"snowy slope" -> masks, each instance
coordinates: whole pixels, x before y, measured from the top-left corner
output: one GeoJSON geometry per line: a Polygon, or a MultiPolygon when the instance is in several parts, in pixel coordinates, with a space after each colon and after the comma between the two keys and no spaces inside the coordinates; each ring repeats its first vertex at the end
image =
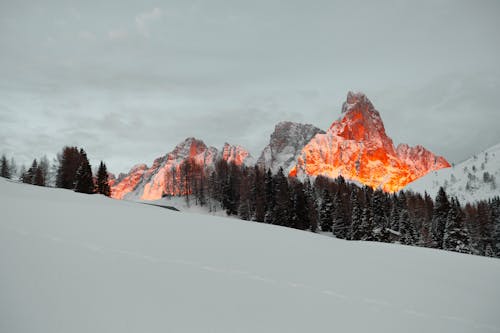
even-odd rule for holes
{"type": "Polygon", "coordinates": [[[500,143],[474,156],[467,160],[452,167],[432,172],[421,178],[409,184],[405,189],[423,193],[425,190],[434,198],[440,187],[443,186],[449,195],[457,196],[462,203],[478,201],[491,198],[495,196],[500,196],[500,143]]]}
{"type": "Polygon", "coordinates": [[[397,245],[342,241],[292,229],[217,217],[177,213],[166,209],[129,202],[79,194],[64,190],[42,188],[0,180],[0,332],[107,332],[419,332],[499,332],[500,280],[500,260],[397,245]]]}

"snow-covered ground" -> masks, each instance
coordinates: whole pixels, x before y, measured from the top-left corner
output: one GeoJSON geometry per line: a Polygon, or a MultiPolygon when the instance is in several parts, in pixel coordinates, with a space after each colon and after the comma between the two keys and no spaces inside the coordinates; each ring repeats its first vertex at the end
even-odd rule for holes
{"type": "Polygon", "coordinates": [[[0,332],[107,332],[410,332],[500,332],[500,260],[397,245],[343,241],[281,227],[205,215],[179,213],[162,208],[59,190],[13,183],[0,179],[0,332]]]}
{"type": "Polygon", "coordinates": [[[500,144],[498,144],[450,168],[442,169],[432,172],[421,178],[407,185],[404,189],[422,193],[426,191],[434,198],[441,186],[445,188],[446,192],[450,195],[455,196],[463,203],[472,202],[479,200],[486,200],[496,196],[500,196],[500,144]]]}

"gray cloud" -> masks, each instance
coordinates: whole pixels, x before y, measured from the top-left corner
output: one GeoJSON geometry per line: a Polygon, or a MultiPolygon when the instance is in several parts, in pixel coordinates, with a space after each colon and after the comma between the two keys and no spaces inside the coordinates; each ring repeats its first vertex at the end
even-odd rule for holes
{"type": "Polygon", "coordinates": [[[383,117],[388,132],[396,143],[422,144],[454,161],[459,161],[490,145],[500,142],[498,93],[500,74],[497,69],[499,56],[500,6],[496,1],[357,1],[197,1],[77,1],[52,0],[40,2],[22,0],[1,2],[0,8],[0,151],[28,160],[41,154],[54,155],[65,143],[85,146],[94,163],[103,158],[114,171],[124,171],[137,162],[150,162],[156,157],[167,152],[187,136],[196,136],[219,148],[225,141],[245,145],[256,157],[267,141],[277,121],[287,120],[311,123],[325,130],[340,114],[341,105],[348,90],[359,90],[367,93],[383,117]]]}

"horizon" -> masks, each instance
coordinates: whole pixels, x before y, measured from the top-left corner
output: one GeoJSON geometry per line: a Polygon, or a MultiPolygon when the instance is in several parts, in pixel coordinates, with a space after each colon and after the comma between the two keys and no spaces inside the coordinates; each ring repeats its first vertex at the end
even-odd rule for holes
{"type": "Polygon", "coordinates": [[[112,1],[102,5],[95,0],[68,3],[50,0],[37,3],[10,1],[0,4],[0,120],[0,152],[27,165],[42,155],[53,157],[66,145],[84,147],[95,166],[102,159],[114,173],[127,172],[135,163],[148,163],[168,152],[186,137],[193,136],[202,139],[207,145],[219,148],[226,142],[243,146],[257,159],[267,143],[276,123],[283,121],[307,123],[325,130],[339,115],[348,90],[363,91],[381,114],[387,133],[395,143],[419,144],[453,163],[460,162],[500,142],[500,132],[495,128],[500,121],[498,93],[500,86],[500,44],[494,43],[500,30],[500,3],[493,1],[474,2],[448,0],[423,2],[395,1],[347,3],[321,0],[312,5],[306,1],[207,2],[203,1],[112,1]]]}

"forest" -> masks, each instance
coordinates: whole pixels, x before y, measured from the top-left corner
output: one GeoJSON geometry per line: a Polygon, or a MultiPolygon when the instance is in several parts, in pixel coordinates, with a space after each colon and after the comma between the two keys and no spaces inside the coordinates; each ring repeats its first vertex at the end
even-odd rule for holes
{"type": "MultiPolygon", "coordinates": [[[[348,182],[343,178],[332,179],[320,176],[302,179],[287,177],[282,169],[275,174],[257,167],[239,166],[219,159],[211,169],[196,164],[194,160],[187,159],[176,169],[171,170],[165,177],[171,177],[166,183],[173,187],[165,189],[164,197],[182,194],[188,205],[205,206],[209,212],[224,210],[227,214],[245,220],[271,224],[313,232],[325,233],[340,239],[382,242],[424,247],[492,257],[500,257],[500,197],[473,203],[461,204],[456,198],[448,196],[443,187],[434,199],[428,195],[404,191],[389,193],[348,182]]],[[[3,155],[0,160],[0,176],[39,186],[50,186],[69,189],[88,194],[99,193],[107,196],[111,194],[109,175],[105,163],[101,162],[94,176],[84,148],[65,147],[50,164],[47,158],[35,159],[29,169],[22,167],[18,171],[14,159],[9,160],[3,155]]]]}

